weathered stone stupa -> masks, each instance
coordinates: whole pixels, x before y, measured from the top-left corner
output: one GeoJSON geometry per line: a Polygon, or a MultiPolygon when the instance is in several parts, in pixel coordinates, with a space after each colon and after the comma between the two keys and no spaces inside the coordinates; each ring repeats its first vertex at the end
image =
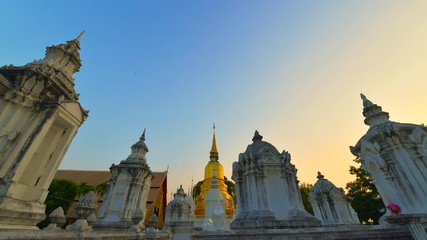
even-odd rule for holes
{"type": "MultiPolygon", "coordinates": [[[[144,216],[147,197],[153,175],[147,163],[146,155],[148,149],[145,143],[145,129],[140,139],[140,140],[131,147],[132,151],[126,160],[121,161],[118,165],[113,164],[110,168],[112,175],[110,179],[108,188],[105,199],[99,212],[98,221],[94,224],[94,228],[117,228],[126,227],[128,228],[134,225],[132,219],[133,215],[138,214],[144,216]]],[[[141,219],[140,227],[145,228],[142,224],[143,219],[141,219]]]]}
{"type": "Polygon", "coordinates": [[[426,182],[427,164],[427,127],[419,125],[413,124],[393,122],[389,120],[389,113],[382,111],[381,107],[370,102],[362,93],[364,122],[370,127],[367,132],[357,143],[351,150],[354,155],[361,158],[363,167],[371,176],[385,204],[393,203],[397,204],[401,207],[402,213],[423,213],[427,214],[427,186],[426,182]]]}
{"type": "Polygon", "coordinates": [[[350,147],[351,152],[356,156],[360,158],[363,167],[370,175],[386,207],[394,206],[394,211],[389,211],[383,216],[381,220],[393,224],[397,224],[407,226],[411,233],[414,239],[427,239],[427,234],[425,230],[427,225],[427,127],[420,125],[394,122],[389,120],[389,113],[382,111],[381,107],[373,103],[362,94],[361,95],[363,102],[363,113],[365,124],[369,126],[367,133],[360,139],[354,147],[350,147]]]}
{"type": "Polygon", "coordinates": [[[318,219],[322,221],[322,226],[332,226],[345,225],[360,224],[357,214],[347,201],[346,197],[342,188],[337,188],[333,183],[323,177],[325,176],[318,172],[318,180],[313,186],[309,193],[309,200],[312,206],[315,215],[318,219]]]}
{"type": "Polygon", "coordinates": [[[238,162],[233,162],[233,173],[232,178],[235,182],[236,186],[237,201],[237,212],[235,218],[231,224],[231,229],[278,228],[287,228],[316,227],[321,225],[320,221],[310,214],[304,209],[299,190],[295,166],[290,163],[291,157],[289,153],[285,151],[281,153],[271,144],[262,140],[263,137],[256,131],[252,141],[254,142],[248,146],[245,152],[240,154],[238,162]]]}
{"type": "Polygon", "coordinates": [[[177,192],[173,195],[174,199],[167,204],[166,211],[166,215],[165,226],[170,227],[173,233],[173,240],[182,240],[191,239],[194,229],[193,221],[194,215],[192,215],[192,205],[194,205],[191,198],[191,203],[187,197],[187,195],[181,185],[177,192]]]}
{"type": "Polygon", "coordinates": [[[68,148],[78,129],[88,116],[88,112],[81,107],[78,96],[74,88],[74,81],[73,74],[80,70],[81,62],[79,54],[82,33],[77,38],[63,44],[47,47],[45,58],[19,67],[11,65],[0,67],[0,209],[0,228],[35,228],[36,224],[45,218],[45,207],[44,202],[47,196],[49,186],[68,148]]]}
{"type": "Polygon", "coordinates": [[[189,221],[190,219],[191,207],[190,203],[186,200],[187,195],[181,185],[175,194],[173,195],[174,199],[168,203],[167,207],[166,208],[166,217],[165,224],[168,225],[177,222],[189,221]]]}

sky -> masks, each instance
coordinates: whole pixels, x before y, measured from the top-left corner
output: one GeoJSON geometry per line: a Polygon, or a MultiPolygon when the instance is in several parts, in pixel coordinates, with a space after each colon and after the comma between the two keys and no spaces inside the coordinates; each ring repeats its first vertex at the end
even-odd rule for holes
{"type": "Polygon", "coordinates": [[[427,83],[427,1],[363,0],[353,1],[219,0],[193,1],[45,1],[0,1],[2,28],[0,38],[0,66],[11,64],[18,66],[44,57],[45,47],[64,43],[78,36],[82,29],[86,31],[81,41],[81,57],[83,66],[74,78],[81,105],[90,111],[89,117],[80,128],[59,169],[108,170],[112,163],[117,164],[129,155],[131,145],[135,143],[146,127],[147,160],[152,171],[168,171],[168,193],[173,192],[181,184],[188,190],[193,178],[195,183],[203,178],[204,168],[208,161],[212,138],[212,125],[215,121],[220,162],[228,179],[232,172],[232,164],[251,142],[255,130],[278,149],[289,151],[301,182],[315,183],[318,170],[340,188],[355,178],[348,171],[354,157],[349,150],[369,128],[363,123],[361,93],[390,113],[391,120],[399,122],[427,123],[426,95],[427,83]]]}

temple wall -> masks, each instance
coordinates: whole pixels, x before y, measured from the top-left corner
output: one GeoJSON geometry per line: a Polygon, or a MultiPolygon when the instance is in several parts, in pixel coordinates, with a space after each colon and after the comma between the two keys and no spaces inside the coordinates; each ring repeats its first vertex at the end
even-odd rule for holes
{"type": "Polygon", "coordinates": [[[74,240],[78,239],[83,240],[83,239],[92,240],[121,240],[150,239],[163,240],[170,239],[169,235],[163,232],[157,233],[153,237],[152,234],[147,237],[145,233],[141,232],[138,233],[134,231],[94,231],[82,232],[78,231],[58,230],[0,230],[0,239],[28,240],[32,239],[47,240],[74,240]]]}
{"type": "Polygon", "coordinates": [[[357,226],[347,227],[341,226],[343,227],[325,228],[290,229],[263,229],[263,231],[255,230],[245,230],[226,233],[209,234],[197,233],[193,235],[192,239],[217,240],[233,240],[237,239],[254,240],[264,239],[273,240],[298,240],[302,239],[307,240],[320,240],[343,239],[363,239],[370,240],[374,239],[379,240],[412,240],[410,232],[404,228],[399,227],[387,228],[378,228],[375,226],[357,226]]]}

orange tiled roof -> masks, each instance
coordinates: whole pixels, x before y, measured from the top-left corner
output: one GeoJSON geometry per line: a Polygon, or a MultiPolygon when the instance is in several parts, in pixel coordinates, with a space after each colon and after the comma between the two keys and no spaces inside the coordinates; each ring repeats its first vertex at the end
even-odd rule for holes
{"type": "MultiPolygon", "coordinates": [[[[99,184],[109,180],[111,176],[110,171],[103,171],[81,170],[58,170],[54,178],[59,179],[64,179],[72,181],[78,183],[86,183],[89,185],[95,186],[99,184]]],[[[160,188],[164,180],[167,175],[167,172],[153,172],[154,177],[151,183],[151,188],[160,188]]]]}

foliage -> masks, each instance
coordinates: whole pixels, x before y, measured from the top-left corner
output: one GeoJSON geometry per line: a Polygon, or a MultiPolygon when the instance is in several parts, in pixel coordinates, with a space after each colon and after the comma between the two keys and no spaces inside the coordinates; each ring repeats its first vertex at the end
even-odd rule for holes
{"type": "Polygon", "coordinates": [[[300,185],[299,183],[299,188],[301,195],[302,200],[305,210],[313,215],[314,215],[313,209],[312,206],[309,201],[309,193],[313,186],[312,184],[305,183],[301,183],[300,185]]]}
{"type": "Polygon", "coordinates": [[[353,208],[358,214],[359,220],[362,222],[366,222],[370,219],[374,220],[374,223],[377,224],[379,219],[384,213],[385,210],[383,202],[370,176],[362,167],[360,157],[352,160],[357,163],[359,167],[350,166],[350,174],[356,176],[356,179],[352,182],[347,183],[346,187],[347,191],[347,197],[350,203],[353,208]]]}
{"type": "Polygon", "coordinates": [[[193,187],[192,194],[194,201],[201,193],[201,187],[204,181],[204,180],[197,182],[195,186],[193,187]]]}
{"type": "Polygon", "coordinates": [[[40,228],[44,228],[50,223],[48,217],[49,214],[58,207],[61,206],[66,214],[74,201],[90,191],[96,192],[98,196],[104,196],[108,187],[108,180],[96,186],[92,186],[85,183],[76,183],[69,180],[61,179],[53,179],[53,180],[49,187],[49,193],[47,197],[45,202],[46,208],[46,219],[39,223],[38,226],[40,228]]]}
{"type": "Polygon", "coordinates": [[[49,193],[47,197],[45,202],[46,208],[46,219],[39,223],[38,226],[40,228],[44,228],[50,223],[48,219],[48,215],[54,210],[58,207],[62,207],[65,213],[67,212],[76,197],[78,193],[78,189],[77,184],[71,181],[63,179],[53,179],[53,180],[49,187],[49,193]]]}
{"type": "Polygon", "coordinates": [[[84,195],[85,194],[90,191],[94,191],[95,193],[95,186],[88,185],[87,183],[76,183],[77,191],[77,197],[80,197],[84,195]]]}
{"type": "Polygon", "coordinates": [[[104,181],[106,182],[101,183],[94,187],[96,188],[94,189],[96,194],[100,196],[101,196],[105,195],[108,188],[108,181],[104,181]]]}
{"type": "Polygon", "coordinates": [[[224,181],[227,186],[227,190],[228,194],[230,194],[231,195],[233,199],[234,207],[235,207],[237,202],[236,195],[235,184],[234,182],[229,180],[224,176],[224,181]]]}

